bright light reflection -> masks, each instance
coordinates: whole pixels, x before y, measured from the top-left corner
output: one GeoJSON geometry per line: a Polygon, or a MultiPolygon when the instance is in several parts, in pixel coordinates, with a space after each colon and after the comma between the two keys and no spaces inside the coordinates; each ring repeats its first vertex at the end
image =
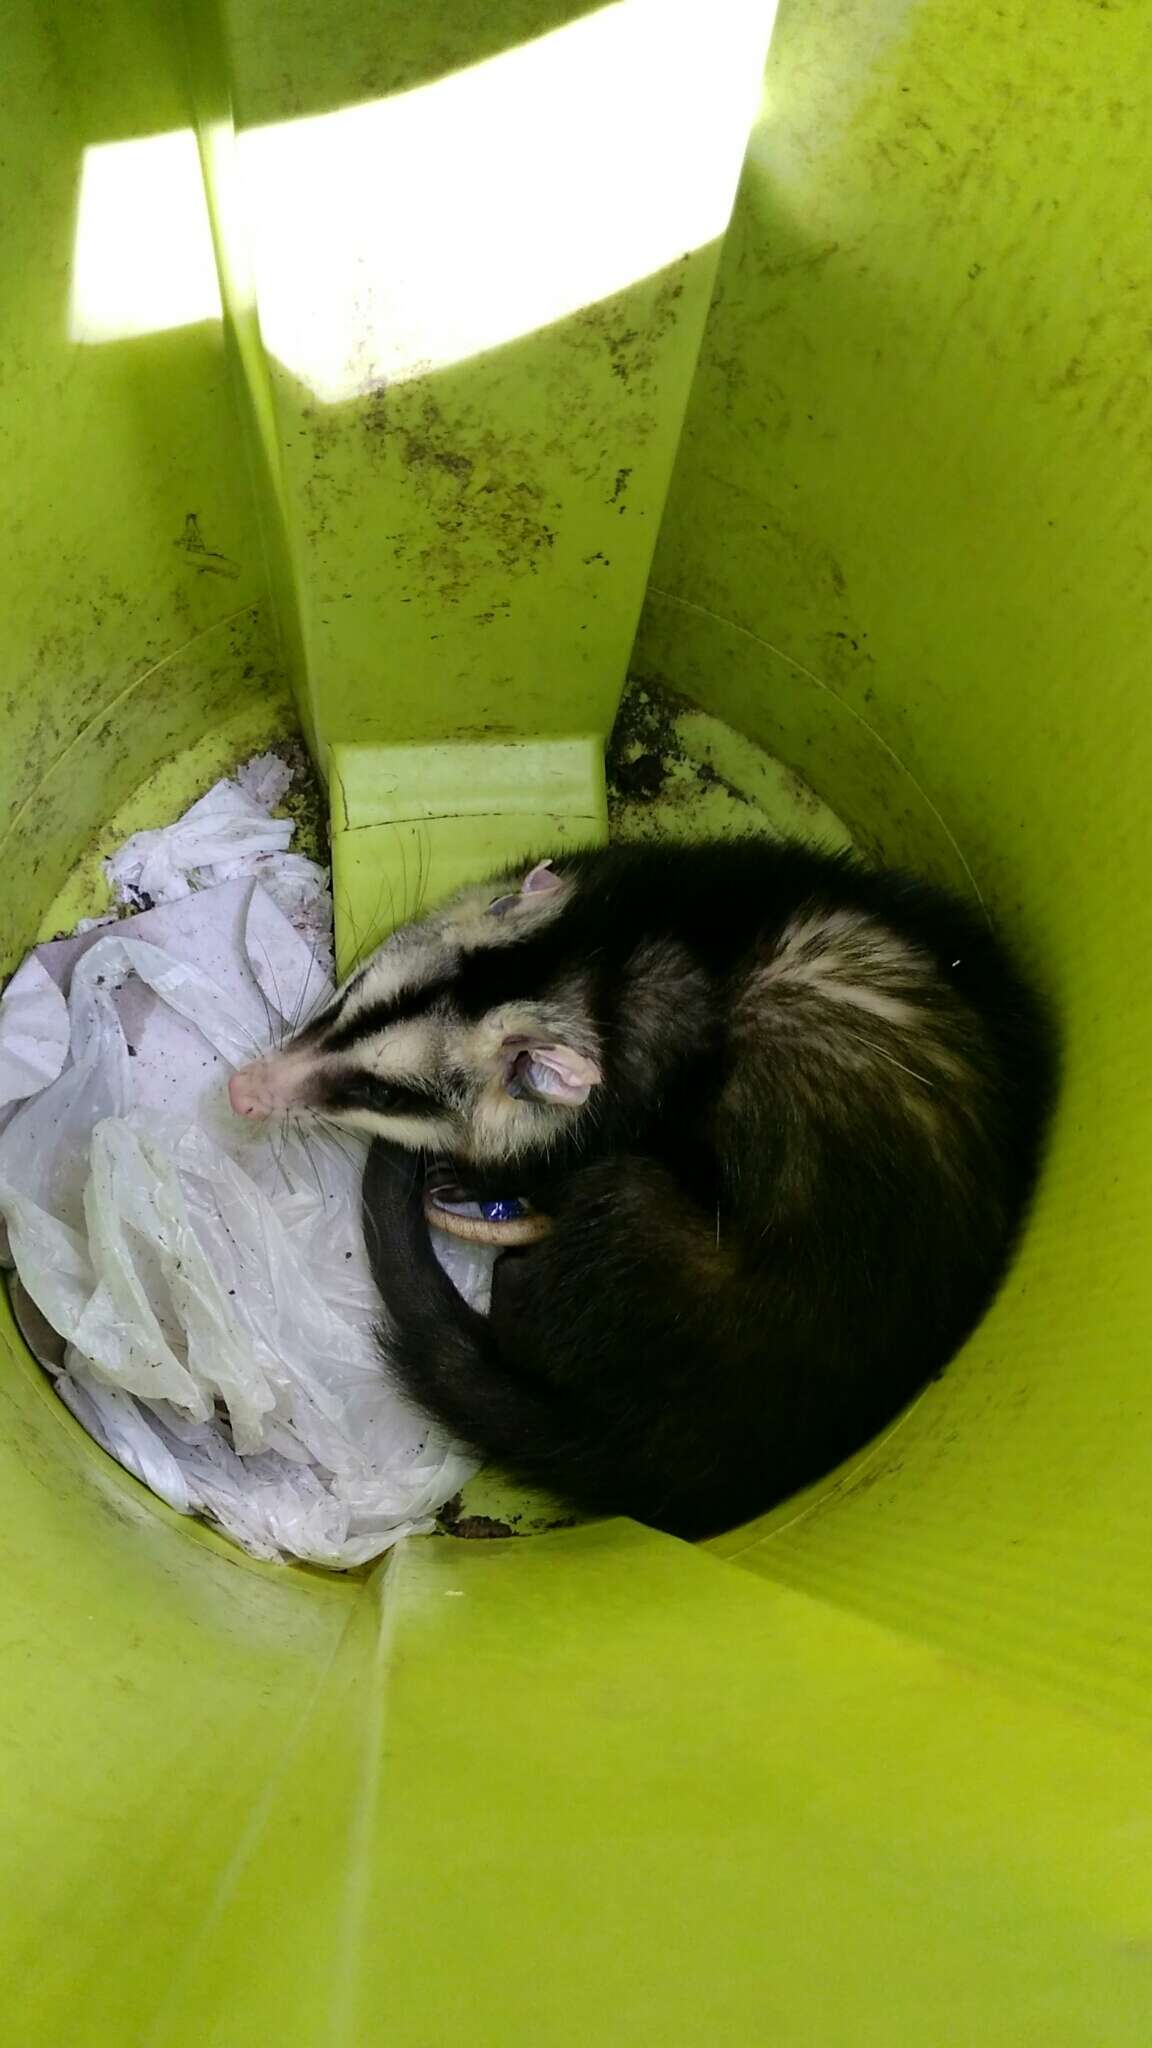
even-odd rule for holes
{"type": "Polygon", "coordinates": [[[387,100],[249,131],[240,142],[262,336],[270,353],[323,400],[334,401],[466,359],[606,297],[720,235],[726,225],[757,96],[771,16],[761,0],[620,0],[618,4],[487,62],[387,100]]]}
{"type": "MultiPolygon", "coordinates": [[[[772,13],[762,0],[617,0],[617,4],[474,67],[386,100],[248,131],[239,138],[242,204],[265,348],[320,398],[333,402],[469,358],[597,302],[716,239],[724,231],[755,106],[772,13]]],[[[221,315],[220,295],[196,141],[190,129],[88,148],[82,166],[70,320],[74,340],[104,341],[168,329],[221,315]]]]}
{"type": "Polygon", "coordinates": [[[82,342],[100,342],[175,328],[221,316],[221,302],[196,140],[191,128],[87,148],[82,163],[69,322],[70,337],[82,342]]]}

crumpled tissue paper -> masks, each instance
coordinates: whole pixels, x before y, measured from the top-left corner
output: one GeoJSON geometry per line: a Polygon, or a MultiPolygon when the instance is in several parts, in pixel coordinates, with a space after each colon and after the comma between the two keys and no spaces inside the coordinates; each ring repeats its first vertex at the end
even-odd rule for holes
{"type": "MultiPolygon", "coordinates": [[[[266,756],[257,797],[238,782],[219,785],[168,832],[137,834],[108,865],[127,887],[164,902],[148,912],[38,948],[13,979],[0,1010],[0,1100],[23,1100],[0,1134],[0,1206],[23,1299],[41,1339],[24,1326],[68,1407],[108,1451],[176,1510],[207,1517],[254,1554],[346,1568],[374,1558],[405,1533],[423,1529],[475,1469],[475,1461],[390,1387],[374,1330],[380,1308],[362,1242],[359,1207],[363,1140],[285,1123],[279,1131],[232,1117],[225,1094],[228,1074],[292,1028],[332,989],[326,969],[276,901],[292,827],[265,814],[280,793],[266,756]],[[259,813],[277,831],[277,846],[261,836],[259,813]]],[[[436,1250],[466,1299],[486,1308],[493,1254],[438,1237],[436,1250]]]]}

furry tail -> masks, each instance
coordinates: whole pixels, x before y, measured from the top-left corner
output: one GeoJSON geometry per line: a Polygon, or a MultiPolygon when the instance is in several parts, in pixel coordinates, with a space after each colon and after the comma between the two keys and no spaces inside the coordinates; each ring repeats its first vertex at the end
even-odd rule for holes
{"type": "Polygon", "coordinates": [[[406,1394],[474,1449],[522,1471],[540,1471],[561,1464],[567,1431],[561,1402],[549,1390],[527,1384],[505,1361],[489,1321],[466,1303],[435,1257],[424,1211],[424,1164],[410,1152],[377,1139],[370,1150],[362,1184],[366,1247],[385,1310],[380,1327],[381,1345],[392,1373],[406,1394]]]}

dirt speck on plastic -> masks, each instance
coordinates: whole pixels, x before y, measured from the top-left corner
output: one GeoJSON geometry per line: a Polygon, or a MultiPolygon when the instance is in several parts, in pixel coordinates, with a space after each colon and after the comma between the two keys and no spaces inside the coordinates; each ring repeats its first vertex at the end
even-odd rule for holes
{"type": "Polygon", "coordinates": [[[437,1518],[437,1528],[440,1533],[468,1540],[492,1540],[512,1538],[521,1533],[514,1524],[520,1520],[518,1514],[508,1521],[480,1513],[465,1512],[462,1496],[458,1494],[444,1504],[437,1518]]]}

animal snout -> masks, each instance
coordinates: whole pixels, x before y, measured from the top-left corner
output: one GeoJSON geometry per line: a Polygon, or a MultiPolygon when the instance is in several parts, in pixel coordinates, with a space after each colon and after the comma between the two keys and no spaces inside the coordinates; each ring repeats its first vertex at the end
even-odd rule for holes
{"type": "Polygon", "coordinates": [[[303,1106],[311,1099],[315,1077],[311,1063],[298,1055],[287,1053],[254,1062],[232,1074],[228,1087],[231,1106],[236,1114],[248,1117],[262,1117],[291,1108],[303,1106]]]}
{"type": "Polygon", "coordinates": [[[317,1063],[306,1053],[288,1050],[257,1060],[238,1070],[231,1076],[228,1087],[231,1108],[239,1116],[259,1118],[287,1110],[306,1107],[317,1100],[317,1063]]]}
{"type": "Polygon", "coordinates": [[[260,1117],[270,1114],[275,1105],[273,1091],[270,1085],[266,1063],[258,1062],[238,1070],[229,1078],[228,1087],[230,1106],[237,1115],[248,1117],[260,1117]]]}

